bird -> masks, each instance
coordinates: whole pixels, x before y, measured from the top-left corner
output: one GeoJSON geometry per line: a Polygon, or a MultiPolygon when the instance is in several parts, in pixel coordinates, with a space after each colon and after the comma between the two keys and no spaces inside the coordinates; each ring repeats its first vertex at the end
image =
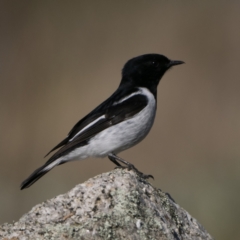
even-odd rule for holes
{"type": "Polygon", "coordinates": [[[164,55],[153,53],[138,56],[131,59],[126,62],[122,70],[122,77],[119,85],[117,89],[112,95],[74,125],[67,137],[54,147],[45,157],[54,151],[56,151],[43,166],[37,169],[25,180],[21,183],[21,190],[29,187],[44,175],[56,166],[63,164],[70,161],[85,159],[91,157],[108,157],[118,167],[136,171],[141,177],[148,178],[153,175],[146,175],[140,172],[134,165],[119,157],[117,154],[136,145],[146,137],[150,130],[154,122],[157,106],[157,88],[160,81],[164,74],[173,66],[183,64],[183,61],[175,60],[171,60],[164,55]]]}

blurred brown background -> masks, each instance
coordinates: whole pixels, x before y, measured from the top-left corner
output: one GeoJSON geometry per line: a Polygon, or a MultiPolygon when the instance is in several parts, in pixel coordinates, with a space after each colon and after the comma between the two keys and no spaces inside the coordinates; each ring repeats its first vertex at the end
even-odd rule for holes
{"type": "Polygon", "coordinates": [[[0,1],[0,82],[0,155],[0,223],[16,221],[36,204],[69,190],[76,185],[98,174],[112,170],[114,166],[108,159],[91,159],[67,164],[57,167],[28,189],[23,191],[19,189],[20,183],[34,170],[46,161],[43,157],[49,150],[65,137],[72,126],[99,103],[106,99],[117,87],[120,81],[120,71],[123,65],[129,58],[146,53],[161,53],[172,59],[183,60],[186,64],[174,68],[164,76],[158,89],[158,111],[154,126],[147,138],[137,146],[119,155],[131,162],[144,172],[153,174],[155,178],[154,185],[171,194],[173,198],[193,216],[198,219],[216,239],[240,239],[239,219],[240,155],[240,78],[239,66],[240,62],[240,1],[150,1],[136,0],[126,1],[0,1]]]}

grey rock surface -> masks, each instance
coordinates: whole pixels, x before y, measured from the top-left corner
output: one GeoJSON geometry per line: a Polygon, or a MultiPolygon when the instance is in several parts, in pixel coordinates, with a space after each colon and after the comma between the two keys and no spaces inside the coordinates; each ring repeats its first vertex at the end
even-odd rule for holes
{"type": "Polygon", "coordinates": [[[49,239],[69,239],[73,240],[78,239],[112,239],[116,240],[121,239],[141,240],[148,239],[172,239],[176,240],[185,239],[213,239],[199,223],[177,204],[173,200],[169,195],[153,187],[150,183],[145,180],[140,178],[135,172],[121,169],[102,174],[90,179],[84,183],[78,185],[66,194],[61,195],[37,205],[29,212],[24,215],[19,221],[12,224],[3,224],[0,228],[0,239],[8,240],[49,239]]]}

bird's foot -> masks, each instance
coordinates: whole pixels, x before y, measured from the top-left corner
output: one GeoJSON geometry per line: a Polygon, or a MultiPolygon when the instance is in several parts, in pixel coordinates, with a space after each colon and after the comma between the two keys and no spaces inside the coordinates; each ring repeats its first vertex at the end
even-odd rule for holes
{"type": "Polygon", "coordinates": [[[143,173],[138,170],[134,165],[130,164],[130,165],[126,167],[130,170],[132,170],[137,173],[137,176],[138,174],[141,178],[146,179],[150,179],[150,178],[154,179],[154,177],[152,175],[146,174],[143,173]]]}
{"type": "Polygon", "coordinates": [[[130,164],[126,166],[121,166],[123,165],[115,167],[115,169],[127,169],[128,171],[132,171],[131,170],[135,172],[140,178],[146,179],[150,179],[150,178],[154,179],[155,178],[151,175],[148,175],[141,172],[134,166],[134,165],[130,164]]]}
{"type": "Polygon", "coordinates": [[[150,178],[154,179],[155,178],[151,175],[147,175],[141,172],[132,164],[121,158],[114,154],[110,153],[108,156],[109,160],[110,160],[115,164],[118,166],[116,168],[126,169],[135,171],[137,174],[139,176],[144,179],[148,179],[150,178]],[[119,162],[123,163],[124,164],[126,165],[124,166],[122,166],[119,162]]]}

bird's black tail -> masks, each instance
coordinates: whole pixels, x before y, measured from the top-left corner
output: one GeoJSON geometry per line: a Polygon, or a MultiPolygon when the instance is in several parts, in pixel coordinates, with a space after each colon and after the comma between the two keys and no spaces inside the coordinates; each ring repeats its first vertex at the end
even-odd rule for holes
{"type": "Polygon", "coordinates": [[[22,182],[21,186],[21,190],[29,187],[39,179],[43,176],[55,166],[59,164],[57,164],[53,165],[53,163],[51,167],[49,163],[47,163],[45,164],[39,168],[34,171],[27,179],[22,182]]]}

